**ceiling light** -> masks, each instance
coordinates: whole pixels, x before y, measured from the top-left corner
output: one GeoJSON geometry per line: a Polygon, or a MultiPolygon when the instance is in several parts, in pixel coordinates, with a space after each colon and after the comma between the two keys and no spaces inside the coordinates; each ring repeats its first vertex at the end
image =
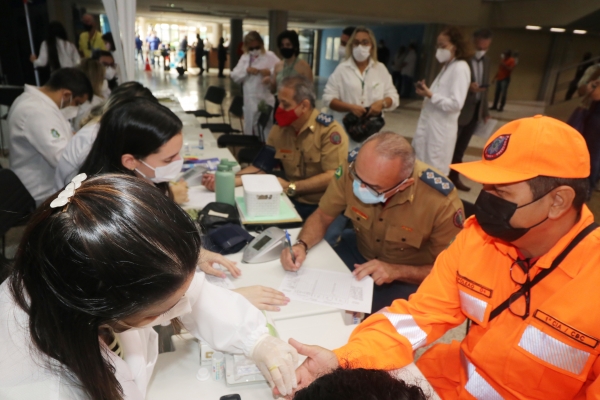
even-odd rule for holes
{"type": "Polygon", "coordinates": [[[566,31],[565,30],[564,28],[553,28],[555,27],[549,29],[551,30],[549,31],[553,32],[557,32],[561,33],[566,31]]]}
{"type": "Polygon", "coordinates": [[[540,30],[542,29],[541,26],[527,25],[526,28],[528,30],[540,30]]]}
{"type": "Polygon", "coordinates": [[[576,34],[585,34],[588,32],[585,30],[574,30],[573,33],[576,34]]]}

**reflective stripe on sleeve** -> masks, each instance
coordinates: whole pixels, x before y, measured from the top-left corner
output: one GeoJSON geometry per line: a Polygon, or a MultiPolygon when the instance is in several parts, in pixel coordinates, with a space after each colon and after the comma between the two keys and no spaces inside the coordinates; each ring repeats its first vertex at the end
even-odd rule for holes
{"type": "Polygon", "coordinates": [[[475,319],[475,321],[481,324],[484,318],[487,306],[487,302],[486,302],[460,290],[459,289],[459,293],[462,311],[470,316],[475,319]]]}
{"type": "Polygon", "coordinates": [[[467,382],[465,386],[465,390],[478,400],[503,400],[503,398],[481,375],[477,372],[475,367],[466,357],[461,348],[460,354],[463,367],[467,376],[467,382]]]}
{"type": "Polygon", "coordinates": [[[426,344],[427,334],[417,324],[413,317],[409,314],[399,314],[390,312],[387,306],[377,313],[383,314],[391,323],[399,334],[405,337],[411,344],[413,351],[426,344]]]}
{"type": "Polygon", "coordinates": [[[570,346],[550,336],[533,326],[528,326],[523,333],[519,345],[523,349],[540,359],[552,365],[577,375],[581,374],[590,355],[586,352],[570,346]]]}

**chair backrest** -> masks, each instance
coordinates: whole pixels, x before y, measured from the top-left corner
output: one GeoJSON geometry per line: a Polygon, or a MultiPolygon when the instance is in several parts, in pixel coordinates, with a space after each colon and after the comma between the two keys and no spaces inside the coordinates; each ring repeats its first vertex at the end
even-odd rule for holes
{"type": "Polygon", "coordinates": [[[10,107],[16,98],[21,95],[24,91],[24,86],[0,85],[0,105],[2,105],[10,107]]]}
{"type": "Polygon", "coordinates": [[[17,176],[9,169],[0,169],[0,186],[4,194],[0,198],[0,235],[4,235],[10,228],[24,222],[31,212],[35,211],[35,201],[17,176]]]}
{"type": "Polygon", "coordinates": [[[204,100],[221,106],[226,96],[226,92],[225,89],[218,87],[214,86],[210,86],[207,90],[207,91],[204,97],[204,100]]]}
{"type": "Polygon", "coordinates": [[[229,113],[239,118],[243,118],[243,97],[241,96],[235,96],[233,99],[229,108],[229,113]]]}
{"type": "Polygon", "coordinates": [[[259,117],[257,123],[257,127],[259,128],[260,138],[262,142],[266,142],[265,132],[264,132],[268,123],[269,123],[272,118],[272,115],[273,107],[269,105],[265,105],[264,110],[260,112],[259,117]]]}

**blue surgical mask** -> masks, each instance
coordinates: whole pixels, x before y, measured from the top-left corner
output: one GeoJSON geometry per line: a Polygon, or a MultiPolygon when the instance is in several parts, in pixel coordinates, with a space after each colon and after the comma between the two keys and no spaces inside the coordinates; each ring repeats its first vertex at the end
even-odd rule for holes
{"type": "Polygon", "coordinates": [[[359,200],[365,204],[372,204],[383,203],[386,201],[385,194],[375,195],[369,190],[365,187],[362,187],[362,185],[356,178],[353,182],[353,193],[359,200]]]}

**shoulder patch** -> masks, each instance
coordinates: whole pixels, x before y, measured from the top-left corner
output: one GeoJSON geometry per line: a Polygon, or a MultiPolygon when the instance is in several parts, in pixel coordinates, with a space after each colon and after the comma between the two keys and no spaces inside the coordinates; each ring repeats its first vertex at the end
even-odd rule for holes
{"type": "Polygon", "coordinates": [[[462,229],[464,227],[464,223],[465,219],[463,209],[461,208],[459,208],[455,213],[453,217],[453,222],[455,226],[462,229]]]}
{"type": "Polygon", "coordinates": [[[326,127],[330,125],[334,120],[333,116],[324,113],[320,113],[316,118],[316,121],[320,123],[322,125],[326,127]]]}
{"type": "Polygon", "coordinates": [[[60,133],[55,129],[51,129],[51,135],[52,137],[58,139],[56,138],[60,138],[60,133]]]}
{"type": "Polygon", "coordinates": [[[349,163],[353,162],[356,158],[360,147],[356,147],[348,153],[348,163],[349,163]]]}
{"type": "Polygon", "coordinates": [[[342,138],[340,133],[338,132],[332,132],[330,136],[330,142],[335,145],[337,145],[341,143],[342,142],[342,138]]]}
{"type": "Polygon", "coordinates": [[[420,179],[425,183],[434,189],[446,196],[450,194],[454,188],[454,184],[450,180],[444,176],[437,173],[430,168],[429,168],[421,173],[420,179]]]}
{"type": "Polygon", "coordinates": [[[343,174],[343,168],[341,164],[336,170],[334,175],[336,178],[336,180],[340,178],[343,174]]]}

